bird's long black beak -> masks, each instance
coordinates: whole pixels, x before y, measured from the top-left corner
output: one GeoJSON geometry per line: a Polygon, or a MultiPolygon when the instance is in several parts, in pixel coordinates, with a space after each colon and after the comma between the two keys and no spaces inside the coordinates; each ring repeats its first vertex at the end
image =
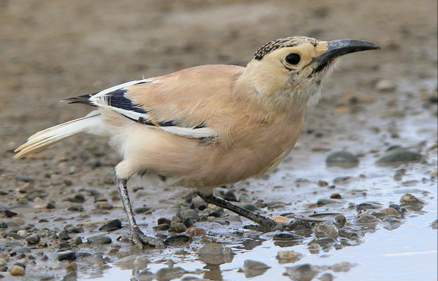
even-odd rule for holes
{"type": "Polygon", "coordinates": [[[313,65],[314,72],[319,72],[327,66],[336,58],[343,55],[350,53],[363,51],[370,50],[380,49],[380,47],[373,43],[367,41],[355,40],[344,39],[342,40],[338,40],[328,41],[327,51],[315,59],[312,65],[313,65]]]}

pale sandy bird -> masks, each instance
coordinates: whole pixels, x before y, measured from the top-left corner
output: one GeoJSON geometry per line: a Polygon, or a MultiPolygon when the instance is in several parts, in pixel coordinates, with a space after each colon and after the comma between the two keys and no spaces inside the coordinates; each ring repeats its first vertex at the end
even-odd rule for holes
{"type": "Polygon", "coordinates": [[[198,195],[208,202],[232,211],[253,221],[270,230],[277,225],[273,220],[239,207],[213,195],[213,188],[234,183],[252,176],[263,174],[279,163],[293,148],[302,129],[307,105],[311,99],[319,93],[322,80],[336,57],[349,53],[379,48],[374,44],[366,41],[350,40],[321,41],[306,37],[289,37],[269,42],[257,50],[253,58],[245,67],[230,65],[207,65],[190,68],[157,77],[127,82],[93,94],[67,99],[72,103],[83,103],[96,108],[89,115],[38,132],[30,137],[27,142],[16,149],[16,158],[20,158],[70,136],[83,132],[111,137],[109,142],[117,149],[123,160],[115,166],[116,184],[129,220],[133,243],[140,245],[160,245],[158,239],[144,235],[136,223],[127,190],[127,182],[133,175],[146,173],[165,177],[175,185],[195,188],[198,195]]]}

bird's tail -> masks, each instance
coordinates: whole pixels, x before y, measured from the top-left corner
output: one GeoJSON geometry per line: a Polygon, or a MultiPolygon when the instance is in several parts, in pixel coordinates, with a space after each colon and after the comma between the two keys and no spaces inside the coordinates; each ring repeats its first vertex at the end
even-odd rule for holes
{"type": "Polygon", "coordinates": [[[29,137],[25,143],[15,149],[15,158],[19,159],[29,154],[37,152],[46,148],[46,147],[63,139],[88,130],[98,125],[100,121],[100,114],[96,112],[92,112],[86,116],[57,125],[38,132],[29,137]]]}

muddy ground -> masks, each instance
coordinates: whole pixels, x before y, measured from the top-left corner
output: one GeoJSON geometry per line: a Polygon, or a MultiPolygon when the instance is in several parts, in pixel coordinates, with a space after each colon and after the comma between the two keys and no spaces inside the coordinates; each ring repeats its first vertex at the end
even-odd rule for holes
{"type": "Polygon", "coordinates": [[[169,280],[173,279],[196,280],[298,280],[390,280],[435,279],[436,273],[436,212],[437,32],[436,1],[340,1],[102,1],[22,1],[0,0],[0,152],[0,280],[71,280],[93,278],[104,280],[169,280]],[[294,221],[297,214],[312,216],[315,220],[280,233],[262,233],[252,229],[250,222],[218,209],[203,205],[186,190],[137,181],[131,185],[137,214],[145,231],[169,240],[165,250],[137,250],[126,241],[127,229],[119,227],[119,219],[125,227],[126,221],[112,181],[112,168],[119,158],[106,144],[106,140],[83,135],[71,138],[28,160],[13,160],[13,150],[33,132],[86,114],[89,108],[59,104],[60,99],[99,90],[124,81],[166,73],[190,66],[215,63],[244,65],[259,46],[270,40],[291,35],[305,35],[325,39],[352,38],[377,42],[383,50],[344,57],[325,86],[322,101],[309,114],[303,134],[297,147],[279,168],[268,176],[239,183],[228,191],[218,190],[226,198],[281,220],[294,221]],[[365,257],[389,245],[397,253],[411,245],[411,253],[423,253],[403,267],[402,261],[377,271],[365,257]],[[336,151],[351,152],[342,156],[341,167],[329,167],[325,162],[336,151]],[[417,248],[415,242],[426,241],[426,250],[417,248]],[[112,219],[111,228],[100,228],[112,219]],[[400,247],[393,241],[407,242],[400,247]],[[344,260],[331,261],[340,255],[344,260]],[[411,233],[409,240],[402,233],[411,233]]]}

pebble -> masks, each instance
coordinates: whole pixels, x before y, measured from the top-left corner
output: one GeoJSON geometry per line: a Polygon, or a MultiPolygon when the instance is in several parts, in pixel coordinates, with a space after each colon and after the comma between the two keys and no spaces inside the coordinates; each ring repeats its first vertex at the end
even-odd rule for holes
{"type": "Polygon", "coordinates": [[[385,79],[382,79],[377,82],[375,86],[376,90],[380,91],[381,92],[388,92],[393,91],[396,89],[396,85],[393,81],[385,79]]]}
{"type": "Polygon", "coordinates": [[[276,223],[281,224],[287,224],[289,221],[290,220],[286,217],[282,216],[275,216],[272,218],[276,223]]]}
{"type": "Polygon", "coordinates": [[[76,260],[77,256],[75,252],[73,251],[63,251],[65,252],[60,252],[57,257],[58,261],[72,261],[76,260]]]}
{"type": "Polygon", "coordinates": [[[33,234],[29,236],[26,239],[27,244],[30,245],[35,245],[39,243],[40,241],[40,236],[37,234],[33,234]]]}
{"type": "Polygon", "coordinates": [[[193,227],[189,227],[191,228],[188,228],[186,232],[187,234],[188,235],[192,237],[203,236],[207,233],[206,232],[203,228],[193,227]]]}
{"type": "Polygon", "coordinates": [[[193,209],[199,210],[203,210],[207,208],[207,204],[202,198],[198,197],[193,197],[195,198],[192,198],[190,207],[193,209]]]}
{"type": "Polygon", "coordinates": [[[321,224],[317,224],[314,228],[314,233],[317,238],[327,238],[336,239],[338,235],[338,231],[336,227],[330,224],[326,223],[319,223],[321,224]]]}
{"type": "Polygon", "coordinates": [[[169,225],[171,224],[171,220],[167,218],[161,217],[163,218],[159,218],[157,221],[157,225],[161,225],[166,224],[164,225],[169,225]]]}
{"type": "Polygon", "coordinates": [[[1,213],[4,217],[8,218],[11,218],[17,216],[18,214],[10,210],[6,209],[2,210],[0,210],[0,215],[1,213]]]}
{"type": "Polygon", "coordinates": [[[185,244],[191,241],[191,237],[187,235],[183,234],[181,234],[177,235],[171,236],[164,240],[164,244],[170,246],[180,246],[185,244]]]}
{"type": "Polygon", "coordinates": [[[233,260],[234,254],[231,248],[226,247],[221,244],[217,243],[209,243],[205,245],[198,251],[198,256],[200,260],[207,264],[214,265],[220,265],[222,264],[231,262],[233,260]]]}
{"type": "Polygon", "coordinates": [[[64,200],[66,201],[74,203],[84,203],[86,199],[85,198],[82,194],[76,194],[75,196],[67,198],[64,200]]]}
{"type": "Polygon", "coordinates": [[[122,224],[120,220],[119,219],[116,219],[112,220],[103,225],[99,228],[100,231],[104,231],[109,232],[117,230],[122,228],[122,224]]]}
{"type": "Polygon", "coordinates": [[[187,228],[184,223],[178,222],[172,222],[170,225],[170,226],[169,230],[173,232],[180,233],[184,232],[188,229],[187,228]]]}
{"type": "Polygon", "coordinates": [[[319,273],[319,269],[316,267],[309,264],[301,264],[303,265],[299,265],[291,267],[287,267],[286,269],[286,273],[292,280],[297,281],[310,281],[319,273]]]}
{"type": "Polygon", "coordinates": [[[355,266],[356,265],[349,262],[340,262],[328,267],[334,272],[346,272],[351,271],[349,270],[355,266]]]}
{"type": "Polygon", "coordinates": [[[308,244],[308,249],[311,254],[318,254],[320,251],[321,250],[321,246],[317,243],[312,242],[308,244]]]}
{"type": "Polygon", "coordinates": [[[280,232],[275,234],[274,233],[273,240],[281,241],[288,240],[296,240],[301,239],[301,237],[294,234],[290,232],[280,232]]]}
{"type": "Polygon", "coordinates": [[[338,151],[332,153],[327,156],[326,161],[326,165],[330,167],[353,168],[352,167],[356,167],[359,163],[359,161],[358,157],[351,153],[347,151],[338,151]]]}
{"type": "Polygon", "coordinates": [[[343,214],[339,214],[337,215],[336,215],[334,219],[337,226],[342,227],[346,224],[347,220],[345,216],[343,214]]]}
{"type": "Polygon", "coordinates": [[[388,208],[383,209],[378,212],[373,213],[375,216],[380,218],[389,217],[401,218],[402,216],[400,212],[394,208],[390,207],[388,208]]]}
{"type": "Polygon", "coordinates": [[[372,225],[378,225],[376,224],[380,221],[376,217],[370,214],[365,213],[360,215],[359,215],[357,219],[357,222],[361,224],[372,225]]]}
{"type": "Polygon", "coordinates": [[[410,193],[405,193],[400,199],[400,203],[402,206],[405,205],[424,205],[424,203],[423,201],[419,199],[415,196],[410,193]]]}
{"type": "Polygon", "coordinates": [[[432,229],[437,229],[438,227],[438,220],[436,220],[432,222],[431,225],[432,229]]]}
{"type": "Polygon", "coordinates": [[[328,273],[323,273],[319,278],[320,281],[332,281],[336,278],[332,275],[334,274],[328,273]]]}
{"type": "Polygon", "coordinates": [[[238,200],[237,196],[235,194],[232,190],[227,190],[224,195],[223,198],[228,201],[230,201],[237,202],[238,200]]]}
{"type": "Polygon", "coordinates": [[[371,201],[369,202],[364,202],[357,205],[356,204],[356,208],[357,212],[362,212],[368,210],[370,210],[379,209],[383,207],[383,204],[376,202],[371,201]]]}
{"type": "Polygon", "coordinates": [[[97,236],[88,237],[87,239],[87,243],[92,244],[99,245],[110,244],[112,243],[112,239],[110,237],[103,235],[95,235],[97,236]]]}
{"type": "Polygon", "coordinates": [[[265,272],[271,267],[261,262],[253,260],[246,260],[245,259],[244,264],[242,269],[244,273],[246,278],[249,278],[261,275],[265,273],[265,272]]]}
{"type": "Polygon", "coordinates": [[[158,271],[155,275],[156,280],[161,281],[168,281],[176,279],[182,277],[186,272],[183,268],[179,267],[169,267],[167,268],[163,268],[159,270],[158,271]]]}
{"type": "Polygon", "coordinates": [[[181,208],[178,213],[178,217],[183,221],[189,220],[193,221],[197,221],[199,220],[199,216],[197,212],[195,210],[187,208],[181,208]]]}
{"type": "Polygon", "coordinates": [[[330,195],[330,199],[342,199],[342,198],[341,194],[337,193],[333,193],[330,195]]]}
{"type": "Polygon", "coordinates": [[[9,269],[9,273],[13,276],[24,276],[25,274],[25,268],[23,266],[16,264],[14,265],[9,269]]]}
{"type": "Polygon", "coordinates": [[[400,147],[396,147],[396,148],[391,149],[384,153],[384,155],[377,160],[377,163],[381,165],[398,165],[403,163],[416,162],[417,162],[423,159],[422,155],[416,152],[410,151],[408,149],[400,147]]]}
{"type": "Polygon", "coordinates": [[[280,251],[278,252],[276,257],[280,264],[289,263],[294,263],[301,259],[303,256],[303,255],[297,252],[293,251],[289,250],[291,251],[285,250],[287,251],[280,251]]]}

